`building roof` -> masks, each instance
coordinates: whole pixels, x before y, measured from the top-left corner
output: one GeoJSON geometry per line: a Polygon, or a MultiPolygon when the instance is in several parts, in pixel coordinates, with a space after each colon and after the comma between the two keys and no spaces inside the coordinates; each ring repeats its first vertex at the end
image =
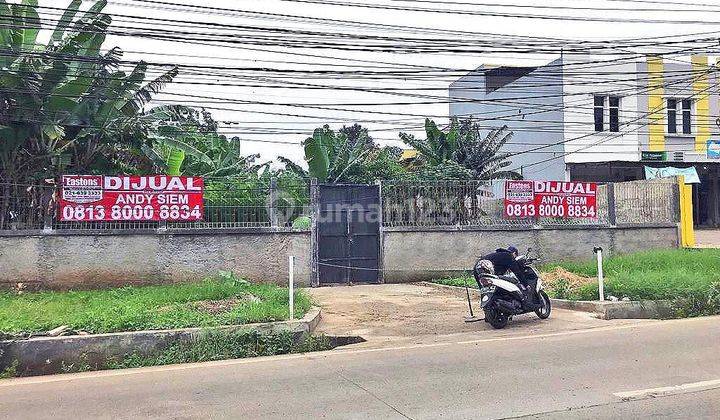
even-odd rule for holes
{"type": "Polygon", "coordinates": [[[525,76],[539,68],[537,67],[518,67],[503,66],[495,68],[489,69],[485,71],[485,83],[486,93],[490,93],[507,85],[520,78],[525,76]]]}

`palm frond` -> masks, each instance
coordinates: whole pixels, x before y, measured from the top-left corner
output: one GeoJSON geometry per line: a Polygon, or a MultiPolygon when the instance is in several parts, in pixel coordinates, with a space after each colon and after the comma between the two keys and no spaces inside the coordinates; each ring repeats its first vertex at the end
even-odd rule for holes
{"type": "Polygon", "coordinates": [[[202,162],[209,165],[212,165],[212,160],[206,154],[195,147],[192,143],[191,139],[181,135],[173,136],[152,137],[151,139],[153,143],[159,143],[169,147],[181,150],[185,153],[202,162]]]}
{"type": "Polygon", "coordinates": [[[286,169],[302,177],[307,177],[307,171],[299,165],[287,158],[283,156],[278,156],[278,161],[284,165],[286,169]]]}
{"type": "Polygon", "coordinates": [[[49,48],[58,43],[62,40],[65,34],[65,30],[71,25],[82,3],[82,0],[72,0],[60,19],[57,24],[55,29],[52,34],[48,46],[49,48]]]}
{"type": "MultiPolygon", "coordinates": [[[[146,105],[151,101],[153,96],[161,92],[162,89],[168,84],[172,82],[179,72],[178,66],[177,66],[136,90],[133,98],[126,103],[122,110],[126,115],[131,115],[137,113],[146,105]]],[[[146,68],[142,70],[143,75],[144,75],[146,68]]]]}

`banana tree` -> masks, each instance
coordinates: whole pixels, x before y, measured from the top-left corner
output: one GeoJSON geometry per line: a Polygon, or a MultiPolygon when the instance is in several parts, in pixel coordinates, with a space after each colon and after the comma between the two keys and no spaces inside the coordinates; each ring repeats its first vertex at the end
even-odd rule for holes
{"type": "Polygon", "coordinates": [[[173,67],[154,80],[147,81],[148,65],[141,62],[127,72],[121,70],[122,51],[116,48],[101,55],[101,48],[112,20],[108,14],[102,13],[107,4],[106,0],[97,1],[85,12],[80,12],[81,0],[72,0],[45,45],[38,44],[38,32],[42,25],[37,13],[37,0],[25,0],[19,5],[0,0],[0,61],[0,172],[0,178],[17,182],[52,177],[63,171],[88,172],[115,171],[126,168],[128,160],[139,156],[139,148],[148,141],[148,129],[142,111],[150,99],[177,76],[178,70],[173,67]]]}
{"type": "Polygon", "coordinates": [[[145,114],[145,118],[152,127],[152,145],[143,145],[143,150],[152,161],[158,171],[163,171],[171,175],[185,174],[208,177],[221,177],[252,173],[256,173],[269,166],[269,163],[255,164],[260,155],[243,156],[240,152],[240,140],[235,138],[231,139],[217,133],[217,124],[208,113],[179,105],[155,107],[145,114]]]}
{"type": "Polygon", "coordinates": [[[278,159],[290,170],[301,176],[315,178],[322,182],[332,183],[349,182],[357,182],[357,175],[365,172],[370,160],[377,148],[366,142],[349,142],[347,136],[343,133],[336,133],[327,125],[314,130],[313,136],[306,139],[303,144],[308,171],[283,156],[278,159]]]}
{"type": "Polygon", "coordinates": [[[438,165],[452,159],[458,147],[458,125],[457,120],[453,120],[447,132],[445,132],[438,128],[436,123],[430,119],[425,119],[425,125],[426,139],[417,139],[412,135],[404,133],[400,133],[400,137],[403,142],[417,150],[424,161],[430,165],[438,165]]]}
{"type": "Polygon", "coordinates": [[[502,169],[511,164],[510,158],[511,154],[501,151],[502,147],[512,138],[513,134],[506,126],[491,130],[487,135],[483,135],[483,131],[480,125],[472,119],[466,119],[460,120],[453,118],[448,128],[444,131],[438,128],[432,120],[426,119],[425,125],[426,139],[417,139],[412,135],[400,132],[400,138],[404,143],[418,151],[418,157],[409,161],[407,166],[422,178],[433,179],[471,179],[484,180],[502,178],[517,179],[520,175],[515,172],[502,169]]]}
{"type": "Polygon", "coordinates": [[[511,153],[502,152],[502,147],[512,139],[514,133],[504,126],[490,130],[486,136],[482,134],[483,130],[477,122],[472,119],[460,120],[458,127],[458,147],[453,156],[453,160],[472,171],[474,179],[482,180],[499,179],[520,179],[521,175],[514,171],[510,171],[503,169],[511,165],[511,153]]]}

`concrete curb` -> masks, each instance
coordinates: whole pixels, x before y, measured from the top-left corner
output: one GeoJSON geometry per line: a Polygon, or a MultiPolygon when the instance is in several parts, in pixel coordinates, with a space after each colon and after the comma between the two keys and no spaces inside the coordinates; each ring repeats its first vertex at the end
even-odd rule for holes
{"type": "Polygon", "coordinates": [[[230,332],[255,331],[266,333],[289,331],[293,333],[295,340],[300,340],[305,334],[313,333],[321,318],[321,309],[313,306],[300,320],[214,327],[210,328],[192,328],[168,330],[153,330],[78,336],[40,337],[23,340],[14,340],[0,341],[0,372],[16,364],[16,370],[24,375],[43,375],[60,373],[68,367],[77,364],[86,364],[92,366],[104,366],[109,359],[135,353],[146,355],[180,341],[189,341],[195,339],[203,333],[210,331],[226,331],[230,332]]]}
{"type": "MultiPolygon", "coordinates": [[[[674,317],[674,309],[671,301],[666,300],[652,301],[619,301],[615,302],[607,301],[602,302],[596,301],[576,301],[560,299],[551,299],[551,305],[555,308],[586,312],[597,314],[598,318],[606,320],[615,319],[666,319],[674,317]]],[[[452,286],[439,284],[428,282],[420,282],[421,285],[443,290],[461,298],[466,299],[467,295],[464,287],[452,286]]],[[[479,298],[478,289],[470,288],[471,299],[479,298]]]]}
{"type": "Polygon", "coordinates": [[[666,300],[650,301],[652,300],[638,301],[618,301],[614,302],[610,301],[576,301],[560,299],[551,299],[552,305],[557,308],[596,313],[598,318],[607,320],[614,319],[666,319],[674,317],[675,311],[671,301],[666,300]]]}

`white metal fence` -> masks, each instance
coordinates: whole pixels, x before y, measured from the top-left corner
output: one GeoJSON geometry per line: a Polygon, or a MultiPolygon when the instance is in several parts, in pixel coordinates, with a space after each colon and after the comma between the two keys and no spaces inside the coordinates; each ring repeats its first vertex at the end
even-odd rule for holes
{"type": "MultiPolygon", "coordinates": [[[[492,183],[481,181],[451,181],[417,182],[383,181],[381,185],[383,226],[389,227],[464,226],[468,227],[539,226],[598,226],[676,223],[679,219],[678,185],[675,178],[599,185],[597,196],[597,217],[586,219],[554,218],[526,219],[508,219],[503,216],[504,197],[495,195],[492,183]]],[[[177,229],[223,229],[294,226],[300,229],[309,229],[309,216],[311,209],[309,180],[250,179],[234,177],[205,179],[204,220],[199,222],[60,222],[57,216],[56,189],[54,185],[30,185],[0,184],[0,231],[47,230],[70,231],[85,231],[96,230],[108,232],[134,230],[177,229]],[[304,223],[297,223],[301,217],[304,223]]]]}
{"type": "Polygon", "coordinates": [[[679,221],[678,186],[674,179],[600,184],[597,193],[597,215],[593,218],[517,218],[509,219],[504,217],[504,197],[493,194],[494,187],[490,182],[474,181],[449,181],[413,183],[391,181],[382,183],[383,215],[383,225],[390,227],[435,226],[501,227],[506,226],[605,226],[631,224],[670,224],[679,221]]]}

